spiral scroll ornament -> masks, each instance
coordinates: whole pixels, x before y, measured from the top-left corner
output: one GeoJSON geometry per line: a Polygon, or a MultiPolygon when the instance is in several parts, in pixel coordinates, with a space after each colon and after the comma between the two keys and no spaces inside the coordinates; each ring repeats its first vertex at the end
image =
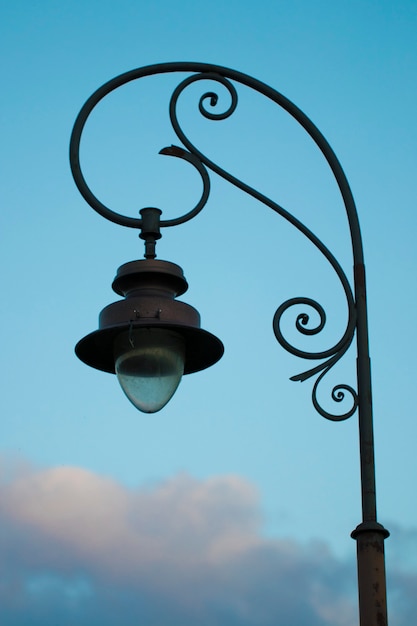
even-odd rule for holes
{"type": "Polygon", "coordinates": [[[352,399],[351,409],[342,414],[332,414],[325,410],[320,404],[317,397],[318,386],[323,378],[345,353],[353,340],[354,332],[354,309],[350,309],[350,322],[341,340],[328,350],[317,352],[309,352],[301,350],[288,342],[281,331],[281,320],[284,313],[295,305],[304,305],[315,310],[319,317],[319,323],[309,328],[310,315],[305,312],[298,314],[296,318],[295,327],[298,332],[304,335],[310,336],[319,334],[324,328],[326,323],[326,313],[319,303],[309,298],[294,298],[286,301],[277,309],[273,321],[273,327],[276,338],[282,347],[291,354],[304,359],[325,360],[315,367],[291,377],[291,380],[302,382],[314,376],[319,374],[312,391],[312,402],[318,413],[327,419],[334,421],[342,421],[352,416],[356,410],[358,403],[357,393],[351,386],[344,384],[338,384],[332,389],[331,398],[334,402],[341,403],[345,398],[345,392],[349,393],[352,399]]]}

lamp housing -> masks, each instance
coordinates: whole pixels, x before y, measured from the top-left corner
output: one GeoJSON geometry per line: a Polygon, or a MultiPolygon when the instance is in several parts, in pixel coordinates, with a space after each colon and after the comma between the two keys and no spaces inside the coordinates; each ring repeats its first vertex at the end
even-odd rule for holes
{"type": "Polygon", "coordinates": [[[88,365],[105,372],[116,373],[116,362],[119,366],[118,377],[124,391],[136,407],[145,412],[155,412],[167,403],[177,388],[182,375],[200,371],[216,363],[223,356],[224,348],[222,343],[216,336],[200,328],[200,315],[195,308],[174,298],[186,292],[188,285],[181,267],[171,262],[153,259],[144,259],[123,264],[118,270],[112,285],[113,290],[124,298],[105,307],[99,315],[99,329],[89,334],[78,342],[75,349],[78,358],[88,365]],[[146,394],[147,385],[160,382],[166,376],[172,376],[170,384],[158,385],[168,397],[162,401],[158,399],[149,403],[140,398],[141,390],[146,394]],[[127,371],[131,389],[135,389],[134,397],[127,390],[121,378],[127,371]],[[139,368],[135,375],[135,367],[139,368]]]}

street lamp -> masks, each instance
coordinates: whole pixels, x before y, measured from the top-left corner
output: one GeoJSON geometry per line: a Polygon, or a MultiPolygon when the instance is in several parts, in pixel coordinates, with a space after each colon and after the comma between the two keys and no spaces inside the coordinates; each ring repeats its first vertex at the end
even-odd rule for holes
{"type": "Polygon", "coordinates": [[[125,298],[106,307],[100,314],[99,329],[83,338],[76,346],[77,357],[92,367],[116,374],[126,395],[140,411],[157,412],[170,400],[184,374],[201,370],[217,362],[223,354],[223,344],[215,336],[200,328],[200,316],[194,308],[175,299],[186,291],[187,285],[181,268],[171,262],[156,260],[155,247],[162,227],[176,226],[195,217],[206,204],[211,189],[207,168],[269,207],[292,224],[313,243],[331,264],[343,287],[348,307],[348,321],[342,337],[331,349],[318,352],[307,352],[294,347],[284,336],[281,326],[282,314],[295,305],[302,305],[318,313],[319,323],[311,329],[308,312],[299,314],[296,319],[296,330],[305,335],[317,335],[324,327],[326,318],[324,310],[318,302],[309,298],[293,298],[282,304],[274,315],[273,328],[278,342],[289,352],[302,358],[320,361],[318,365],[292,378],[299,382],[315,377],[312,393],[313,406],[322,416],[333,421],[345,420],[357,412],[359,425],[362,502],[362,521],[352,533],[357,545],[360,626],[387,626],[384,541],[390,533],[377,522],[372,405],[365,276],[362,242],[357,212],[348,181],[334,152],[319,130],[301,110],[276,90],[246,74],[216,65],[184,62],[152,65],[125,73],[109,81],[92,94],[79,113],[71,136],[70,153],[71,169],[79,191],[94,210],[115,223],[140,230],[140,236],[145,242],[145,259],[121,265],[113,283],[114,291],[125,298]],[[236,109],[238,101],[236,85],[244,85],[266,97],[290,114],[307,132],[321,151],[332,171],[341,194],[349,223],[354,264],[353,287],[336,258],[314,233],[284,208],[230,174],[208,158],[191,142],[179,123],[177,115],[177,100],[188,86],[206,80],[222,85],[230,94],[230,103],[226,111],[217,112],[218,96],[213,90],[204,92],[199,101],[199,112],[208,120],[219,121],[230,117],[236,109]],[[87,185],[81,169],[79,154],[81,136],[88,117],[96,105],[113,90],[134,80],[148,76],[185,71],[186,76],[173,91],[169,105],[170,122],[182,145],[162,149],[160,153],[189,161],[201,175],[203,190],[200,200],[192,210],[178,218],[163,221],[160,209],[150,207],[140,210],[141,218],[127,217],[114,212],[98,200],[87,185]],[[342,414],[333,414],[323,408],[317,399],[317,388],[322,379],[347,351],[356,333],[357,352],[357,389],[342,383],[332,389],[332,399],[338,403],[347,395],[353,400],[350,409],[342,414]]]}

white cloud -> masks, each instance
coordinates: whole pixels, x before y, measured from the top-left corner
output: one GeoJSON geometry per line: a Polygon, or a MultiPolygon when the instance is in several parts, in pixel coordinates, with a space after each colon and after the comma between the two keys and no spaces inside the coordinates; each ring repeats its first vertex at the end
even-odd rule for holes
{"type": "MultiPolygon", "coordinates": [[[[261,535],[258,495],[254,487],[238,476],[221,476],[199,481],[187,475],[179,475],[149,488],[130,490],[112,480],[79,468],[61,467],[39,471],[23,466],[15,473],[3,472],[4,479],[0,487],[0,560],[2,571],[0,579],[0,621],[8,626],[68,624],[122,624],[171,625],[266,626],[279,624],[297,626],[352,626],[357,624],[355,564],[338,561],[323,544],[303,546],[287,540],[267,540],[261,535]]],[[[413,575],[403,572],[397,579],[404,597],[410,597],[413,575]]],[[[399,613],[397,617],[397,626],[406,626],[399,613]]]]}

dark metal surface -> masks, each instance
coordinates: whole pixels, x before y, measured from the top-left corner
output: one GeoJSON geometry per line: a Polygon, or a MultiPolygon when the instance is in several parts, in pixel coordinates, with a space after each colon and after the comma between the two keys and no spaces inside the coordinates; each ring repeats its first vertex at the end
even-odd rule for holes
{"type": "MultiPolygon", "coordinates": [[[[205,205],[211,188],[207,168],[267,206],[289,222],[309,239],[329,262],[339,279],[346,297],[347,307],[347,322],[342,337],[332,348],[318,352],[301,351],[286,340],[281,329],[282,315],[294,306],[304,305],[307,309],[296,316],[295,327],[298,332],[306,336],[319,334],[324,328],[326,320],[325,311],[319,303],[309,298],[292,298],[277,308],[273,323],[274,333],[279,343],[289,352],[304,359],[320,361],[316,366],[292,377],[296,381],[304,381],[315,376],[312,392],[312,399],[315,409],[325,418],[336,421],[347,419],[358,410],[360,446],[363,521],[352,534],[358,543],[358,571],[361,626],[387,626],[383,540],[389,534],[376,520],[376,503],[372,402],[366,295],[366,284],[361,233],[355,204],[348,181],[335,154],[325,138],[308,117],[287,98],[261,81],[240,72],[217,65],[185,62],[152,65],[127,72],[111,80],[97,90],[87,101],[77,118],[71,138],[70,157],[73,175],[80,192],[89,204],[104,217],[121,225],[142,229],[144,225],[141,219],[122,216],[105,206],[96,198],[87,185],[80,168],[79,151],[82,132],[89,115],[98,102],[113,90],[131,81],[147,76],[179,72],[188,74],[173,91],[169,106],[169,114],[174,131],[182,145],[163,149],[160,153],[188,160],[200,173],[203,183],[203,191],[199,203],[184,215],[174,219],[160,221],[161,228],[180,224],[194,217],[205,205]],[[291,115],[310,136],[324,156],[334,176],[342,197],[350,229],[354,270],[352,285],[335,257],[314,233],[281,206],[235,177],[203,154],[182,129],[177,116],[177,101],[187,86],[206,80],[210,80],[210,90],[204,92],[197,103],[200,115],[215,122],[230,118],[238,106],[237,84],[249,87],[272,101],[291,115]],[[332,400],[339,404],[348,393],[352,401],[350,409],[342,414],[327,411],[318,402],[317,389],[323,378],[346,352],[356,333],[357,353],[357,390],[346,384],[336,384],[331,393],[332,400]],[[213,88],[213,81],[229,92],[230,104],[224,111],[216,111],[219,99],[213,88]],[[319,318],[319,324],[311,327],[309,311],[315,311],[319,318]]],[[[154,252],[154,242],[150,241],[148,252],[151,259],[154,252]]]]}

